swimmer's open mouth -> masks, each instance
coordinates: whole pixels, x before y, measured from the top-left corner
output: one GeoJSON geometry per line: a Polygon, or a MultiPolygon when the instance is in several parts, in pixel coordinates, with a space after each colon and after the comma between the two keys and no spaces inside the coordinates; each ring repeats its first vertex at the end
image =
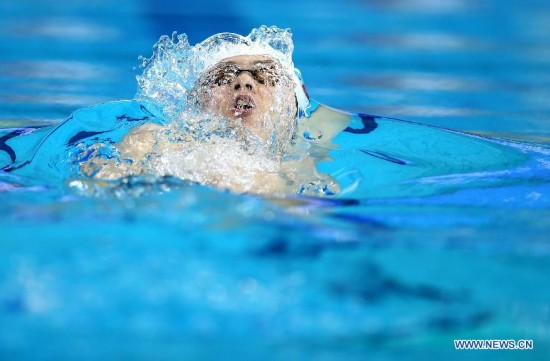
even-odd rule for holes
{"type": "Polygon", "coordinates": [[[236,115],[242,115],[246,116],[250,114],[255,107],[255,105],[254,101],[252,97],[247,95],[240,95],[235,98],[235,102],[233,107],[232,110],[235,114],[236,115]]]}

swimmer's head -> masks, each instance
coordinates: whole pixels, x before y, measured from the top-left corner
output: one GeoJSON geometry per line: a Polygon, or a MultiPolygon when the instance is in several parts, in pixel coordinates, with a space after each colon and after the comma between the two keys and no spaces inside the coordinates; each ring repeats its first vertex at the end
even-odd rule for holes
{"type": "Polygon", "coordinates": [[[139,86],[137,97],[154,100],[161,106],[167,118],[185,122],[191,119],[185,115],[194,109],[198,103],[202,108],[236,121],[240,119],[241,123],[252,128],[257,128],[259,120],[269,114],[287,117],[288,113],[292,113],[293,121],[306,113],[309,106],[309,99],[302,83],[300,72],[295,68],[292,59],[293,46],[291,30],[262,26],[254,30],[247,36],[231,33],[216,34],[193,46],[189,44],[185,35],[163,36],[155,46],[155,51],[152,57],[144,60],[144,73],[137,77],[139,86]]]}
{"type": "Polygon", "coordinates": [[[294,92],[294,84],[290,76],[278,60],[267,55],[238,55],[223,59],[205,71],[198,80],[198,97],[202,107],[206,110],[222,116],[235,122],[239,122],[257,134],[263,137],[269,136],[271,130],[268,124],[275,125],[268,120],[275,120],[280,128],[288,126],[297,115],[297,98],[294,92]]]}

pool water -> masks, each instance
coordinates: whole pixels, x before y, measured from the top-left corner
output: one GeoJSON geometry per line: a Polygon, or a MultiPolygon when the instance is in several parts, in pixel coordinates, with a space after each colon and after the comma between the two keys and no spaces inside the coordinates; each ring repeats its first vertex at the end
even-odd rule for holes
{"type": "Polygon", "coordinates": [[[0,84],[0,137],[18,130],[60,124],[72,114],[81,124],[100,124],[124,112],[137,118],[143,109],[138,102],[110,102],[134,97],[137,55],[148,56],[159,35],[186,31],[192,44],[222,30],[244,34],[262,24],[293,28],[296,66],[300,68],[312,99],[331,107],[352,112],[349,127],[334,139],[333,161],[320,163],[321,170],[332,174],[344,185],[344,193],[330,198],[300,197],[276,198],[238,195],[170,178],[135,177],[97,188],[92,184],[72,184],[57,157],[55,140],[44,144],[32,167],[24,166],[17,172],[0,172],[0,248],[0,359],[213,359],[271,359],[382,360],[453,359],[545,360],[550,352],[550,168],[549,127],[550,57],[548,18],[550,6],[543,2],[406,1],[280,2],[276,6],[248,0],[237,6],[215,0],[209,8],[172,1],[120,1],[116,7],[102,0],[66,3],[23,1],[0,3],[0,84]],[[456,339],[533,339],[534,350],[457,351],[452,342],[456,339]]]}

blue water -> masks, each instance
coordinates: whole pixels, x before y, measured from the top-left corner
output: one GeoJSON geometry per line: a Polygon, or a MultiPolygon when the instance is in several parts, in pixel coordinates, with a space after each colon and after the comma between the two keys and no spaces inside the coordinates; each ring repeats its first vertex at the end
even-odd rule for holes
{"type": "MultiPolygon", "coordinates": [[[[105,1],[60,3],[4,0],[0,5],[0,85],[0,136],[25,128],[36,132],[12,138],[8,144],[18,151],[18,161],[34,160],[17,171],[0,173],[0,248],[0,355],[2,359],[268,359],[385,360],[450,359],[546,360],[550,351],[550,236],[550,166],[549,133],[550,53],[547,22],[550,6],[541,1],[476,2],[455,0],[443,2],[282,2],[275,6],[246,0],[238,8],[219,0],[206,8],[172,2],[119,2],[115,8],[105,1]],[[261,23],[293,28],[296,64],[302,72],[310,95],[321,103],[351,112],[384,115],[371,117],[352,116],[348,129],[335,138],[334,161],[320,164],[322,170],[336,175],[348,191],[336,197],[271,199],[250,195],[237,195],[172,179],[135,178],[103,187],[97,198],[72,189],[62,152],[75,131],[107,125],[122,113],[140,119],[144,105],[136,102],[95,104],[134,97],[137,54],[148,56],[159,35],[185,31],[193,44],[220,30],[246,34],[261,23]],[[534,339],[533,351],[456,351],[453,339],[534,339]],[[62,132],[41,142],[54,124],[62,132]]],[[[4,151],[1,161],[12,162],[4,151]]]]}

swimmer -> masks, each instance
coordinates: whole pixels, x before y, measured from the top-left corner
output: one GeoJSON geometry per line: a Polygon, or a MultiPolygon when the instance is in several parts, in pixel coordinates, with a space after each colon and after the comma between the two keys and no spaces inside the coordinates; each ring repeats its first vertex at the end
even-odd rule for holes
{"type": "MultiPolygon", "coordinates": [[[[215,133],[203,139],[192,133],[178,134],[178,123],[174,122],[165,126],[147,123],[130,131],[116,146],[119,159],[108,159],[93,157],[81,165],[81,172],[88,177],[110,179],[142,174],[170,175],[238,192],[281,194],[295,193],[304,184],[324,183],[335,194],[338,190],[338,185],[330,176],[318,174],[312,157],[304,156],[293,157],[293,161],[283,161],[284,156],[292,152],[293,139],[296,139],[297,123],[301,111],[308,107],[309,101],[301,80],[289,67],[271,54],[246,54],[247,48],[242,46],[237,53],[222,58],[202,71],[186,95],[186,102],[195,106],[202,117],[212,117],[227,120],[227,129],[236,135],[235,139],[222,137],[215,133]],[[263,147],[243,147],[243,145],[263,144],[263,147]]],[[[101,144],[96,150],[99,156],[101,144]]]]}

